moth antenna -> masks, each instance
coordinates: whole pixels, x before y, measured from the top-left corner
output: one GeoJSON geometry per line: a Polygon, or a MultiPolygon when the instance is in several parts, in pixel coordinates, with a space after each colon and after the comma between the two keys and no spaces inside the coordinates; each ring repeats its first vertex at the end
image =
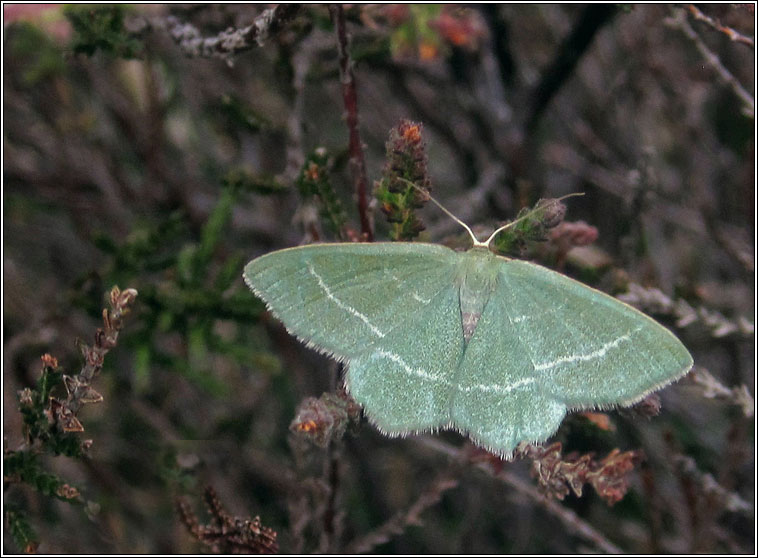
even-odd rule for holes
{"type": "MultiPolygon", "coordinates": [[[[535,213],[544,209],[545,208],[535,208],[524,215],[511,222],[504,225],[495,230],[484,243],[480,243],[485,246],[489,246],[489,245],[497,234],[506,229],[512,226],[529,217],[535,213]]],[[[577,192],[575,193],[571,193],[555,199],[554,201],[561,201],[570,197],[581,196],[585,194],[582,192],[577,192]]]]}
{"type": "Polygon", "coordinates": [[[427,191],[418,186],[414,183],[405,179],[398,177],[398,179],[410,185],[428,196],[430,200],[448,216],[460,225],[467,231],[471,238],[474,246],[482,246],[486,247],[488,243],[483,243],[478,240],[469,226],[457,217],[439,202],[427,191]]]}
{"type": "Polygon", "coordinates": [[[430,195],[430,200],[447,215],[460,225],[467,231],[471,238],[474,246],[487,246],[487,244],[482,242],[478,240],[469,226],[464,222],[458,218],[448,210],[440,203],[436,199],[430,195]]]}

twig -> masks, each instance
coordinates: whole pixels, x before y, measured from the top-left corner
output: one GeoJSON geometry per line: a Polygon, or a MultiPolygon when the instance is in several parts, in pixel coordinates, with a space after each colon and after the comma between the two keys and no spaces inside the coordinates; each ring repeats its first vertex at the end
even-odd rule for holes
{"type": "Polygon", "coordinates": [[[297,44],[291,60],[292,66],[292,103],[287,122],[287,143],[286,147],[287,159],[284,175],[288,181],[295,182],[305,160],[305,152],[303,146],[303,124],[305,120],[305,90],[306,80],[318,51],[324,41],[325,34],[313,30],[309,35],[297,44]]]}
{"type": "Polygon", "coordinates": [[[701,212],[702,218],[707,230],[710,234],[719,244],[725,253],[729,255],[737,261],[751,277],[755,270],[754,250],[743,240],[742,236],[736,231],[734,227],[727,228],[725,224],[720,224],[715,210],[708,204],[704,204],[701,208],[701,212]]]}
{"type": "Polygon", "coordinates": [[[94,378],[102,369],[104,358],[110,349],[116,346],[124,315],[128,312],[137,295],[137,290],[129,288],[123,291],[114,286],[110,293],[110,304],[113,311],[103,310],[104,329],[97,328],[94,346],[81,345],[85,363],[80,373],[74,377],[64,376],[65,386],[68,392],[68,397],[63,405],[75,415],[83,404],[90,403],[102,400],[102,396],[91,388],[91,383],[94,378]]]}
{"type": "Polygon", "coordinates": [[[722,486],[709,473],[704,473],[698,469],[694,459],[690,457],[682,455],[675,455],[673,459],[673,464],[676,470],[686,477],[693,480],[701,489],[703,493],[721,504],[725,510],[751,516],[754,514],[754,510],[753,505],[743,499],[735,493],[729,491],[722,486]]]}
{"type": "Polygon", "coordinates": [[[410,525],[421,525],[420,516],[424,511],[437,504],[441,499],[445,492],[458,486],[459,481],[453,471],[447,471],[432,481],[413,503],[405,510],[399,512],[382,525],[373,531],[349,544],[345,550],[345,554],[358,554],[371,552],[379,545],[386,543],[394,537],[403,533],[410,525]]]}
{"type": "Polygon", "coordinates": [[[742,101],[744,114],[752,118],[754,117],[754,99],[749,93],[722,63],[718,56],[710,50],[697,33],[689,24],[685,12],[675,12],[674,15],[666,20],[666,24],[681,31],[692,41],[699,52],[708,65],[715,71],[719,79],[734,92],[737,97],[742,101]]]}
{"type": "MultiPolygon", "coordinates": [[[[602,534],[572,511],[553,499],[544,495],[535,487],[524,482],[515,475],[505,470],[495,471],[490,462],[481,462],[476,464],[476,467],[493,477],[503,482],[521,494],[526,496],[540,505],[550,513],[558,518],[570,531],[595,544],[597,548],[606,553],[613,554],[618,554],[622,553],[621,549],[611,542],[602,534]]],[[[459,458],[460,450],[436,438],[419,438],[419,443],[429,448],[454,458],[459,458]]]]}
{"type": "Polygon", "coordinates": [[[710,310],[702,306],[696,309],[683,299],[673,300],[657,288],[647,288],[635,283],[629,283],[627,292],[616,298],[647,312],[662,315],[668,315],[676,319],[676,326],[680,328],[686,327],[696,322],[700,322],[710,330],[712,337],[721,338],[731,335],[738,335],[745,338],[751,338],[754,334],[754,324],[750,322],[744,317],[740,316],[735,320],[730,320],[717,311],[710,310]]]}
{"type": "Polygon", "coordinates": [[[618,9],[615,5],[590,5],[585,8],[571,32],[557,49],[557,54],[548,68],[544,72],[541,79],[529,97],[533,100],[525,126],[526,131],[533,130],[550,101],[571,75],[578,62],[589,46],[597,32],[614,17],[618,9]]]}
{"type": "Polygon", "coordinates": [[[305,545],[305,532],[312,518],[309,499],[304,485],[298,489],[292,489],[288,491],[286,500],[289,519],[289,527],[287,535],[288,545],[288,551],[295,555],[303,553],[303,549],[305,545]]]}
{"type": "MultiPolygon", "coordinates": [[[[310,34],[297,44],[291,59],[292,69],[292,86],[291,107],[287,121],[286,150],[286,166],[283,174],[286,180],[291,183],[297,182],[303,169],[306,157],[303,145],[303,128],[305,120],[305,90],[306,80],[318,51],[325,38],[332,40],[330,36],[313,29],[310,34]]],[[[303,204],[295,217],[311,241],[318,241],[320,236],[318,226],[318,212],[315,199],[308,200],[302,199],[303,204]]]]}
{"type": "Polygon", "coordinates": [[[186,55],[192,57],[219,57],[231,64],[233,55],[243,51],[249,50],[257,46],[263,46],[270,36],[281,30],[286,22],[293,18],[300,8],[300,4],[280,4],[275,7],[266,10],[256,17],[252,24],[246,27],[238,29],[228,29],[213,37],[203,37],[198,29],[190,23],[182,22],[174,16],[169,16],[164,19],[152,19],[151,26],[159,28],[164,27],[186,55]]]}
{"type": "Polygon", "coordinates": [[[709,371],[702,367],[696,365],[688,376],[690,381],[703,388],[703,396],[707,398],[715,398],[724,399],[741,407],[743,412],[744,416],[749,418],[754,415],[754,400],[746,385],[742,384],[738,387],[729,388],[720,383],[709,371]]]}
{"type": "Polygon", "coordinates": [[[329,8],[337,36],[340,71],[343,99],[346,112],[346,120],[349,131],[349,149],[351,173],[353,178],[362,233],[368,241],[373,241],[373,229],[368,210],[368,183],[366,167],[362,144],[358,127],[358,107],[356,86],[350,58],[347,49],[347,42],[346,24],[343,6],[339,4],[335,5],[331,4],[329,8]]]}
{"type": "MultiPolygon", "coordinates": [[[[598,549],[605,553],[612,554],[621,554],[622,550],[605,537],[602,533],[597,530],[571,510],[552,498],[544,496],[534,487],[524,482],[516,476],[502,471],[492,475],[507,484],[521,494],[526,496],[533,500],[550,513],[555,516],[571,531],[596,545],[598,549]]],[[[486,470],[487,466],[483,465],[479,467],[486,470]]]]}
{"type": "Polygon", "coordinates": [[[231,516],[224,508],[212,487],[208,486],[205,491],[204,498],[209,513],[211,517],[209,524],[201,525],[187,501],[183,499],[177,500],[177,510],[180,520],[197,540],[208,546],[216,553],[245,553],[268,554],[277,553],[279,549],[277,534],[273,529],[263,526],[258,515],[251,519],[231,516]]]}
{"type": "MultiPolygon", "coordinates": [[[[85,429],[78,419],[77,414],[83,405],[101,402],[103,398],[91,385],[96,375],[101,371],[105,356],[117,343],[119,332],[123,324],[123,318],[129,311],[138,293],[135,289],[130,288],[122,291],[115,285],[110,292],[110,303],[112,310],[104,309],[102,314],[104,327],[96,330],[94,346],[89,346],[79,340],[78,344],[84,358],[84,364],[79,374],[71,376],[63,374],[62,378],[67,394],[66,400],[61,400],[56,397],[50,397],[45,412],[51,424],[57,423],[63,432],[81,432],[85,429]]],[[[58,368],[57,359],[47,354],[42,357],[43,365],[43,375],[58,368]]],[[[20,392],[22,405],[28,407],[33,399],[32,390],[28,388],[20,392]]],[[[84,440],[82,448],[88,447],[93,442],[84,440]]]]}
{"type": "Polygon", "coordinates": [[[724,251],[740,263],[748,274],[753,274],[755,270],[755,261],[753,252],[738,239],[730,235],[718,226],[711,227],[707,221],[707,225],[713,233],[715,238],[724,249],[724,251]]]}
{"type": "Polygon", "coordinates": [[[340,460],[341,442],[337,441],[330,444],[326,452],[325,474],[324,485],[327,489],[325,508],[322,515],[322,528],[319,546],[319,553],[323,554],[333,552],[338,544],[342,529],[343,512],[339,510],[337,504],[340,488],[341,464],[340,460]]]}
{"type": "Polygon", "coordinates": [[[754,48],[754,40],[723,24],[700,11],[694,4],[687,5],[687,9],[694,18],[705,23],[714,29],[724,34],[732,41],[748,45],[752,48],[754,48]]]}

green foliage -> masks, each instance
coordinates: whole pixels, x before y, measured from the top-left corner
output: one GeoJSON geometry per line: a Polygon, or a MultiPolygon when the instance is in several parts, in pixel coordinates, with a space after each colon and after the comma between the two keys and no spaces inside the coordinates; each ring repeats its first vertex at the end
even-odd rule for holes
{"type": "Polygon", "coordinates": [[[50,473],[43,469],[39,462],[37,454],[31,451],[17,451],[7,453],[4,457],[4,474],[8,477],[16,477],[44,495],[68,502],[72,502],[79,495],[77,490],[72,491],[70,486],[56,475],[50,473]]]}
{"type": "MultiPolygon", "coordinates": [[[[234,209],[243,193],[264,191],[255,178],[243,171],[232,171],[224,177],[217,202],[198,232],[195,241],[188,240],[189,226],[183,215],[173,212],[166,220],[150,225],[143,224],[133,231],[121,246],[103,235],[98,238],[98,246],[112,256],[106,272],[106,280],[136,284],[140,293],[140,320],[127,341],[136,353],[136,377],[141,390],[148,388],[155,370],[162,368],[184,377],[203,392],[216,397],[222,397],[228,389],[212,371],[210,355],[227,352],[240,364],[255,362],[256,348],[240,344],[239,340],[222,342],[213,327],[220,319],[248,323],[263,313],[264,305],[245,289],[236,289],[245,257],[242,253],[225,253],[224,260],[218,256],[225,251],[224,241],[234,209]],[[167,333],[179,334],[188,343],[186,353],[179,355],[167,351],[159,337],[167,333]],[[147,279],[155,271],[160,275],[154,280],[147,279]]],[[[272,181],[265,190],[273,193],[281,188],[272,181]]],[[[272,355],[268,360],[278,361],[272,355]]]]}
{"type": "Polygon", "coordinates": [[[243,167],[238,167],[232,169],[225,174],[222,181],[225,187],[229,187],[237,190],[241,192],[255,193],[265,195],[284,193],[289,188],[275,178],[270,176],[263,176],[257,175],[247,168],[243,167]]]}
{"type": "Polygon", "coordinates": [[[33,24],[25,22],[15,22],[6,31],[9,49],[14,59],[22,65],[21,80],[25,86],[33,87],[46,80],[59,76],[63,73],[65,65],[61,49],[51,40],[50,36],[33,24]]]}
{"type": "Polygon", "coordinates": [[[60,368],[46,364],[44,363],[42,373],[38,381],[37,390],[38,395],[35,402],[39,405],[45,406],[49,398],[55,388],[61,384],[62,380],[62,372],[60,368]]]}
{"type": "Polygon", "coordinates": [[[249,105],[245,103],[235,95],[226,94],[221,97],[221,107],[227,117],[232,128],[240,127],[252,133],[258,132],[271,126],[269,119],[255,110],[249,105]]]}
{"type": "MultiPolygon", "coordinates": [[[[262,303],[245,289],[234,289],[235,283],[240,283],[240,273],[244,259],[243,253],[232,253],[220,258],[232,213],[241,195],[250,190],[242,179],[225,181],[215,206],[196,234],[194,241],[188,239],[191,228],[184,215],[173,211],[153,223],[141,221],[121,244],[106,234],[95,235],[96,244],[108,256],[102,275],[90,273],[77,283],[80,290],[95,291],[104,283],[118,280],[137,284],[141,290],[140,318],[125,341],[135,352],[135,379],[138,390],[149,393],[154,390],[154,375],[160,368],[182,377],[211,397],[229,397],[229,386],[214,373],[213,358],[219,354],[228,355],[242,366],[254,365],[267,373],[276,373],[280,367],[278,359],[255,346],[241,343],[239,334],[231,338],[219,335],[215,325],[223,319],[248,323],[263,311],[262,303]],[[177,354],[166,347],[161,336],[167,333],[178,334],[186,341],[186,352],[177,354]]],[[[66,432],[55,410],[62,408],[59,398],[64,394],[63,372],[52,357],[46,357],[36,388],[22,390],[20,407],[28,444],[37,446],[35,450],[6,453],[6,469],[18,482],[29,485],[44,495],[70,501],[78,492],[42,466],[35,451],[80,458],[83,454],[82,440],[76,433],[66,432]]],[[[100,298],[80,292],[72,298],[97,315],[100,298]]],[[[19,524],[19,541],[24,532],[23,525],[19,524]]]]}
{"type": "Polygon", "coordinates": [[[227,187],[222,189],[219,199],[201,230],[198,244],[187,244],[180,254],[177,263],[178,278],[185,285],[190,287],[199,285],[204,280],[205,271],[208,267],[216,249],[222,239],[222,234],[232,216],[232,211],[238,196],[238,192],[235,188],[227,187]]]}
{"type": "Polygon", "coordinates": [[[41,440],[46,438],[49,427],[49,425],[44,413],[42,405],[33,404],[23,405],[20,408],[26,432],[26,436],[31,440],[41,440]]]}
{"type": "Polygon", "coordinates": [[[327,224],[332,232],[341,237],[343,233],[347,218],[341,202],[334,188],[330,178],[330,169],[333,165],[328,156],[326,149],[320,148],[309,154],[297,179],[297,185],[303,199],[315,198],[319,205],[321,217],[327,224]]]}
{"type": "Polygon", "coordinates": [[[37,541],[39,539],[28,521],[25,513],[19,509],[11,508],[6,506],[5,513],[5,523],[17,548],[23,552],[28,554],[35,553],[38,545],[37,541]]]}
{"type": "Polygon", "coordinates": [[[62,388],[62,373],[60,369],[46,363],[43,368],[35,390],[27,388],[21,391],[19,395],[20,403],[20,411],[22,415],[26,437],[29,444],[39,443],[41,447],[57,455],[66,455],[72,457],[78,457],[82,455],[81,441],[74,435],[64,432],[58,428],[51,414],[51,398],[54,391],[62,388]]]}
{"type": "Polygon", "coordinates": [[[79,458],[84,455],[83,442],[78,436],[72,433],[62,433],[56,431],[56,434],[51,437],[47,445],[50,450],[56,455],[61,455],[73,458],[79,458]]]}
{"type": "MultiPolygon", "coordinates": [[[[42,356],[42,372],[35,389],[25,388],[18,392],[21,413],[23,418],[25,442],[18,450],[4,452],[4,479],[6,483],[28,485],[45,496],[59,499],[64,501],[82,503],[78,489],[61,480],[58,476],[47,471],[40,463],[41,456],[51,453],[56,456],[63,455],[73,458],[81,458],[92,440],[82,440],[75,434],[85,430],[76,415],[84,404],[99,403],[104,398],[91,387],[92,380],[102,368],[104,355],[115,346],[124,315],[128,313],[137,293],[134,289],[121,290],[114,286],[110,292],[109,299],[111,308],[102,311],[103,327],[98,329],[92,346],[78,342],[84,362],[80,373],[64,376],[56,358],[48,354],[42,356]],[[61,384],[65,389],[66,395],[53,396],[53,392],[60,391],[61,384]]],[[[22,522],[15,528],[18,532],[17,540],[23,548],[30,548],[28,530],[22,522]]]]}
{"type": "Polygon", "coordinates": [[[112,5],[69,5],[65,7],[64,13],[74,29],[75,35],[72,41],[72,47],[75,53],[80,53],[90,56],[94,55],[98,50],[123,58],[138,58],[142,56],[143,46],[141,42],[124,28],[124,18],[130,9],[123,5],[114,4],[112,5]]]}

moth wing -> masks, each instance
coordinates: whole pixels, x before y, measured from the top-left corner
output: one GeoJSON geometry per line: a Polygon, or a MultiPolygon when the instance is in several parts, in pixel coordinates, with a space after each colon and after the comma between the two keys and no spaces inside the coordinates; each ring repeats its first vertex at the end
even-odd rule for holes
{"type": "Polygon", "coordinates": [[[507,308],[507,320],[526,349],[536,377],[542,390],[570,408],[592,408],[631,404],[640,400],[650,393],[678,379],[689,371],[693,363],[692,357],[682,343],[667,329],[639,311],[612,297],[553,271],[527,262],[513,260],[504,263],[501,274],[502,294],[511,298],[507,308]]]}
{"type": "Polygon", "coordinates": [[[512,301],[510,292],[499,286],[493,293],[480,318],[475,331],[466,349],[455,383],[452,407],[453,426],[471,437],[476,443],[499,455],[510,455],[517,444],[523,441],[536,442],[545,440],[557,430],[566,413],[566,405],[544,390],[533,373],[530,351],[526,341],[519,336],[509,322],[508,309],[512,301]]]}
{"type": "Polygon", "coordinates": [[[380,431],[393,436],[447,427],[450,423],[450,405],[454,375],[463,351],[463,340],[459,302],[459,289],[452,285],[448,277],[448,285],[433,297],[431,303],[410,314],[403,314],[403,321],[382,340],[355,358],[350,359],[347,377],[347,387],[352,396],[363,405],[365,414],[380,431]]]}
{"type": "Polygon", "coordinates": [[[545,440],[558,429],[567,409],[606,407],[630,404],[684,375],[692,367],[692,358],[680,341],[668,330],[647,316],[616,299],[543,267],[516,260],[504,260],[497,284],[466,350],[455,384],[452,415],[455,426],[492,451],[509,455],[520,441],[536,442],[545,440]]]}
{"type": "Polygon", "coordinates": [[[448,423],[451,379],[461,355],[463,346],[457,287],[453,284],[458,262],[457,253],[443,246],[417,243],[374,243],[370,244],[334,244],[312,245],[273,252],[250,262],[243,272],[246,282],[290,332],[309,345],[349,363],[347,385],[354,398],[363,405],[368,418],[381,430],[391,436],[441,427],[448,423]]]}

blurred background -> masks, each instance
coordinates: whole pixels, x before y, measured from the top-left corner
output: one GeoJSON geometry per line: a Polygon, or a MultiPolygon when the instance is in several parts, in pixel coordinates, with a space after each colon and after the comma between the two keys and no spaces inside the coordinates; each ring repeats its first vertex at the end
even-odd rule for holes
{"type": "MultiPolygon", "coordinates": [[[[254,519],[276,532],[280,552],[475,553],[570,553],[584,551],[647,553],[749,553],[754,551],[754,242],[755,236],[754,5],[344,5],[369,193],[382,175],[390,130],[405,118],[421,124],[432,194],[468,224],[492,228],[543,197],[585,192],[568,201],[567,218],[596,241],[532,243],[521,254],[625,299],[672,329],[693,354],[697,372],[660,392],[660,414],[608,412],[605,416],[570,416],[556,435],[566,457],[591,452],[600,459],[616,448],[647,456],[627,476],[627,495],[612,507],[588,485],[582,494],[545,495],[527,459],[504,463],[477,453],[454,432],[389,440],[363,421],[324,449],[289,429],[301,401],[334,390],[337,364],[303,347],[269,316],[242,282],[242,268],[251,258],[279,248],[360,235],[361,223],[351,176],[337,32],[326,5],[69,6],[5,4],[3,46],[3,396],[5,552],[86,553],[184,553],[219,550],[272,550],[251,523],[252,540],[234,548],[189,531],[210,521],[203,498],[208,486],[231,518],[254,519]],[[24,399],[24,388],[39,388],[44,353],[55,357],[62,372],[73,377],[86,365],[76,339],[92,344],[113,285],[140,292],[92,387],[104,398],[77,413],[84,431],[31,437],[30,416],[45,426],[49,401],[24,399]],[[315,156],[328,174],[328,194],[297,186],[301,168],[315,156]],[[63,451],[51,442],[77,440],[73,451],[63,451]]],[[[423,240],[439,242],[461,230],[433,206],[422,210],[423,240]]],[[[387,240],[389,228],[375,201],[369,211],[378,240],[387,240]]],[[[63,401],[66,387],[59,376],[50,393],[63,401]]]]}

